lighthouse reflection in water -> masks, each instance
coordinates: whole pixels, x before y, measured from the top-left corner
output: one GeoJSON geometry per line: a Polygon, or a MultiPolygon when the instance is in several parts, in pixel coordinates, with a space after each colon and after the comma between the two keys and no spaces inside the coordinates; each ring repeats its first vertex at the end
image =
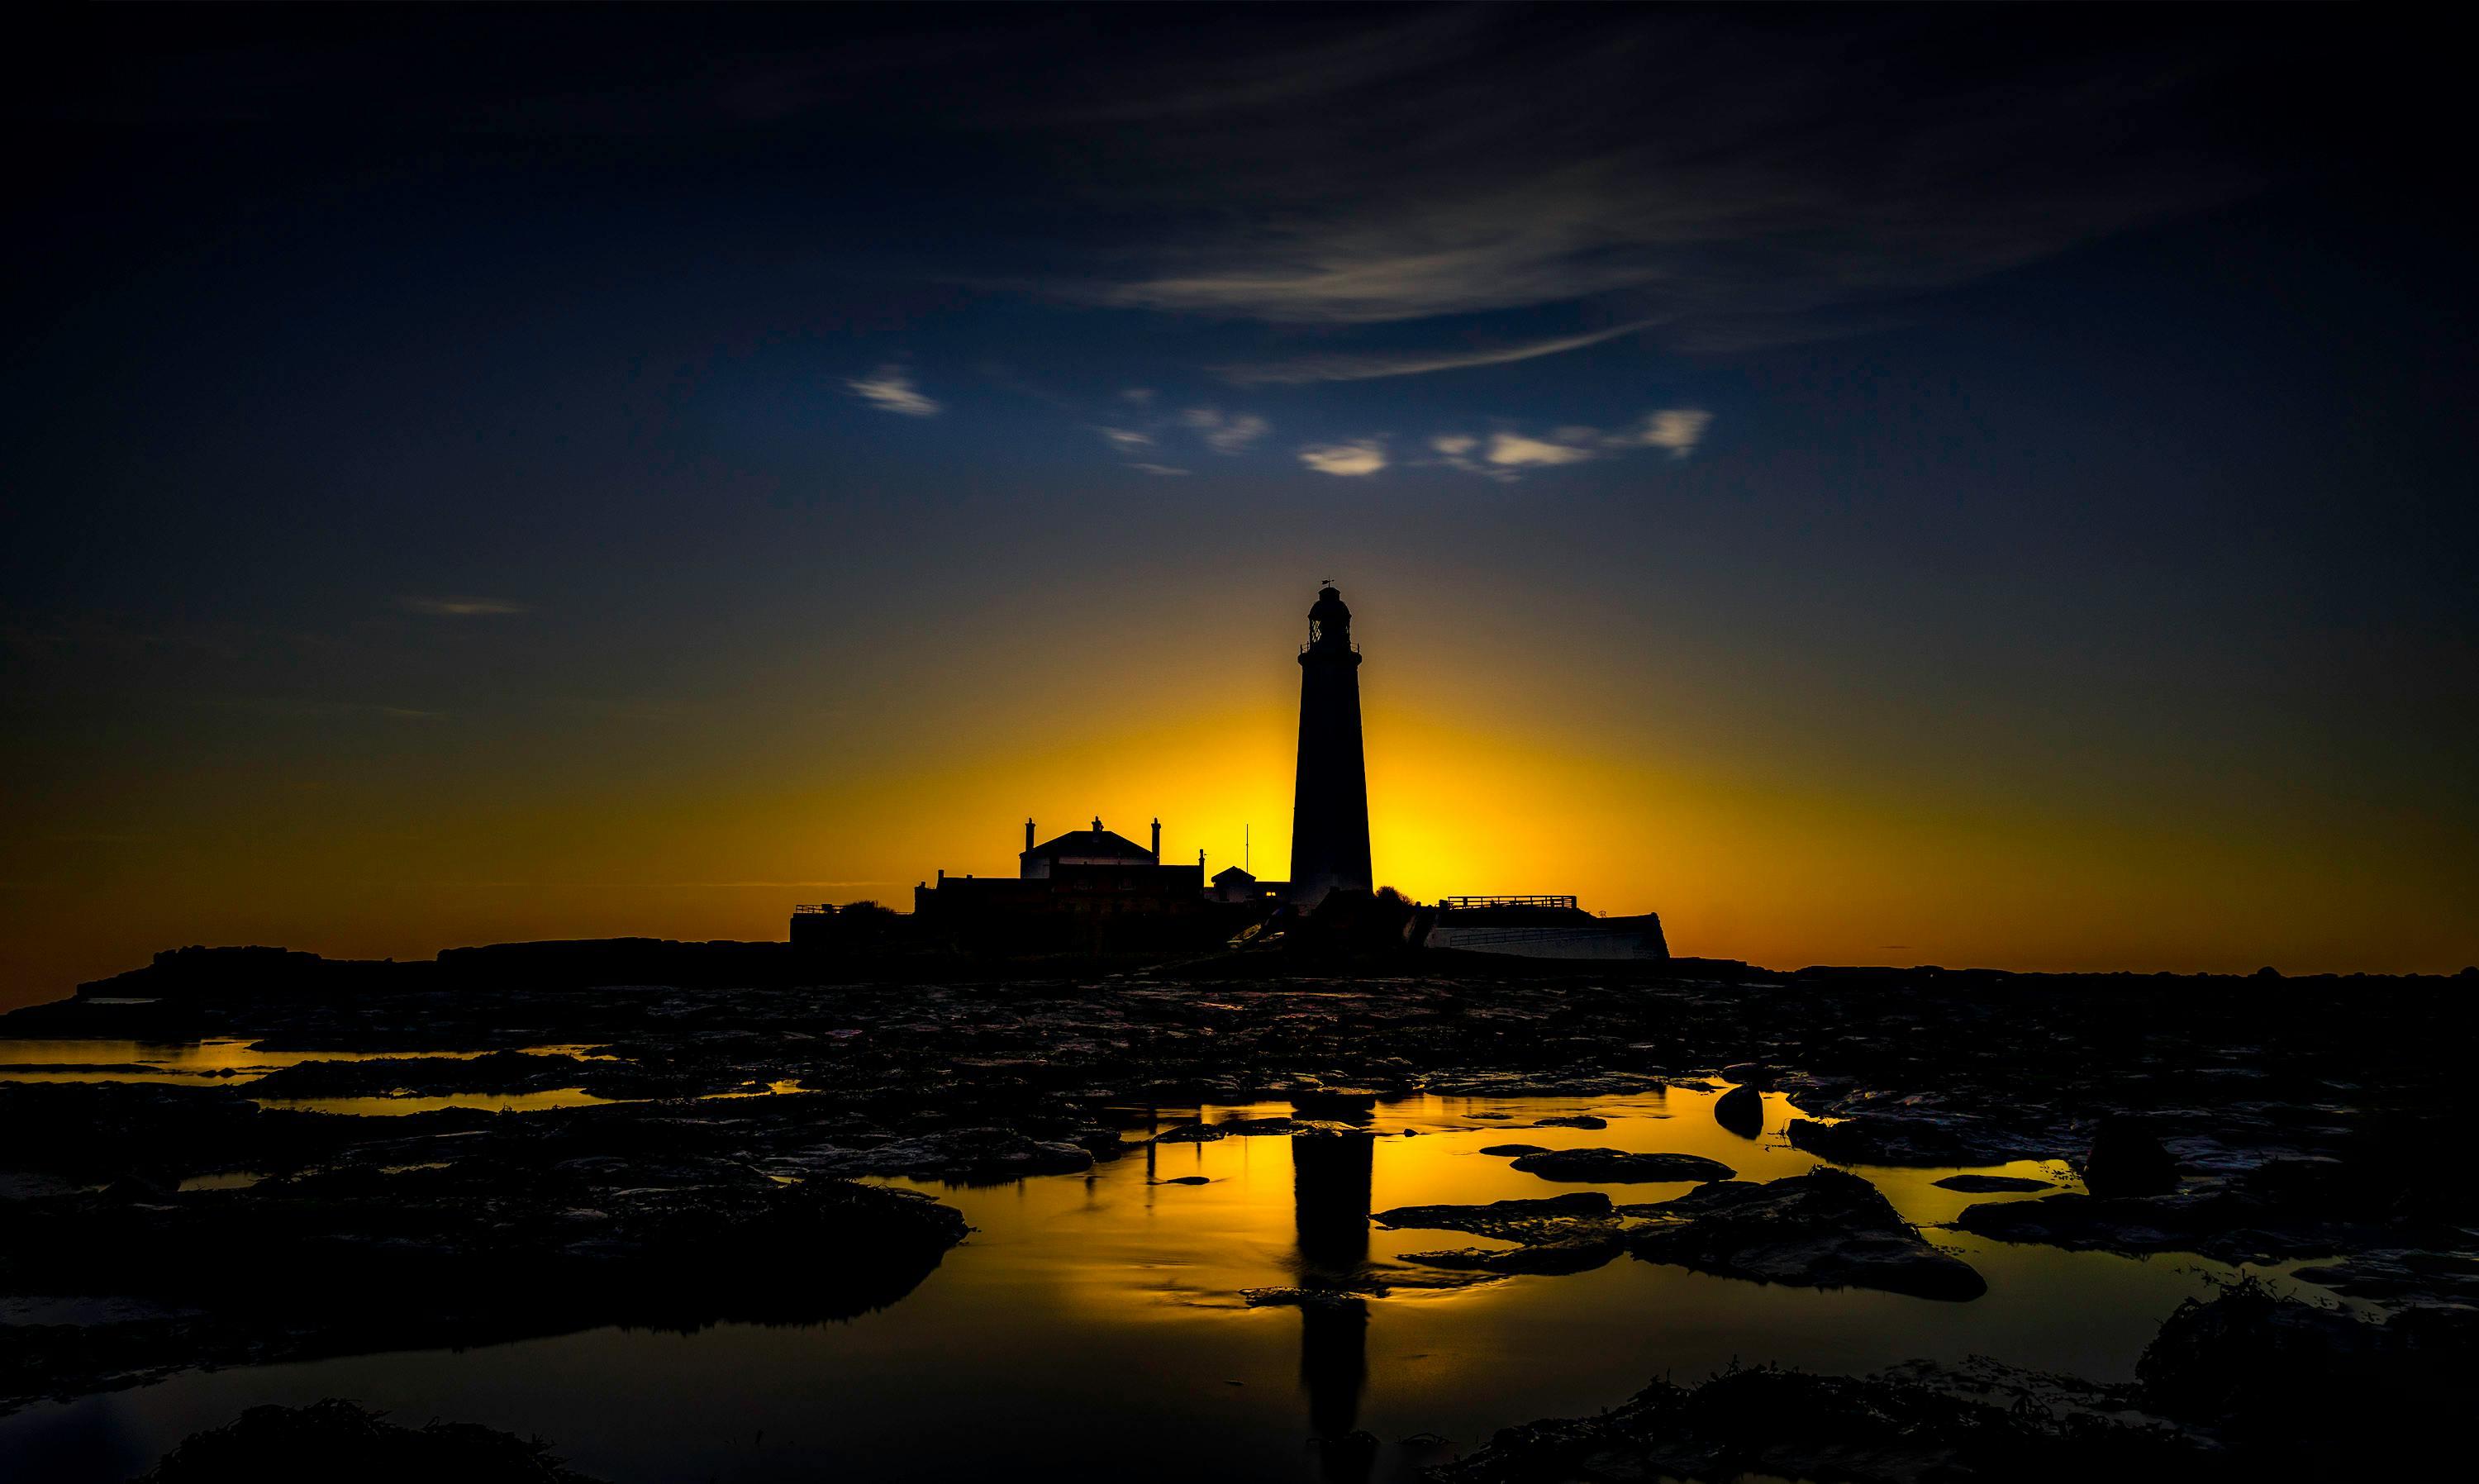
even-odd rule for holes
{"type": "Polygon", "coordinates": [[[1312,1436],[1323,1454],[1325,1478],[1366,1479],[1371,1461],[1369,1440],[1355,1435],[1359,1401],[1366,1377],[1367,1304],[1354,1291],[1366,1283],[1374,1137],[1364,1130],[1301,1132],[1291,1137],[1301,1323],[1301,1380],[1308,1396],[1312,1436]]]}

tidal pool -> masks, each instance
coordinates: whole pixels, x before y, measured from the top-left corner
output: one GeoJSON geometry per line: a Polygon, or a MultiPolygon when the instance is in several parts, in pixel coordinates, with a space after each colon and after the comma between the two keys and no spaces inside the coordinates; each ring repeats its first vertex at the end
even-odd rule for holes
{"type": "MultiPolygon", "coordinates": [[[[1405,1253],[1486,1243],[1461,1234],[1375,1228],[1369,1211],[1601,1190],[1621,1201],[1664,1200],[1690,1186],[1547,1183],[1478,1149],[1506,1142],[1704,1154],[1757,1181],[1801,1173],[1821,1163],[1780,1139],[1793,1108],[1768,1095],[1763,1135],[1743,1139],[1714,1123],[1710,1092],[1682,1087],[1624,1099],[1409,1099],[1378,1105],[1366,1153],[1296,1166],[1286,1136],[1144,1145],[1089,1172],[977,1189],[907,1182],[958,1207],[976,1231],[914,1292],[891,1307],[840,1324],[720,1324],[691,1333],[611,1328],[462,1351],[427,1350],[198,1373],[0,1418],[0,1457],[22,1460],[25,1477],[125,1478],[192,1431],[227,1422],[246,1406],[346,1395],[413,1422],[447,1418],[546,1437],[579,1470],[613,1481],[1048,1477],[1206,1480],[1404,1479],[1518,1421],[1602,1409],[1660,1376],[1689,1383],[1738,1363],[1857,1373],[1916,1357],[1956,1361],[1973,1354],[2105,1380],[2124,1380],[2162,1317],[2232,1269],[2195,1258],[2071,1253],[1930,1231],[1982,1272],[1990,1291],[1970,1303],[1765,1286],[1622,1258],[1588,1274],[1517,1277],[1462,1290],[1400,1290],[1367,1301],[1367,1316],[1246,1305],[1240,1291],[1389,1272],[1405,1253]],[[1381,1440],[1367,1468],[1314,1446],[1311,1435],[1358,1428],[1381,1440]],[[1591,1113],[1609,1120],[1603,1129],[1531,1126],[1539,1117],[1591,1113]]],[[[1910,1220],[1933,1228],[1978,1199],[1931,1184],[1954,1170],[1860,1168],[1910,1220]]],[[[1289,1104],[1122,1111],[1132,1140],[1183,1122],[1287,1114],[1289,1104]]],[[[2074,1185],[2062,1166],[2016,1164],[1983,1170],[2074,1185]]]]}

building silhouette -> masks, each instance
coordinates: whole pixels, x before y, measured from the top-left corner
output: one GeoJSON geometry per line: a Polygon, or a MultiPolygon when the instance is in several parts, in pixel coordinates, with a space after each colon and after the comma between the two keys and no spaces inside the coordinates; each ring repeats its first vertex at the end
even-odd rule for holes
{"type": "Polygon", "coordinates": [[[1333,584],[1322,586],[1310,612],[1310,637],[1299,652],[1302,681],[1289,900],[1300,908],[1313,908],[1334,889],[1369,890],[1373,883],[1357,669],[1363,659],[1350,634],[1350,611],[1333,584]]]}

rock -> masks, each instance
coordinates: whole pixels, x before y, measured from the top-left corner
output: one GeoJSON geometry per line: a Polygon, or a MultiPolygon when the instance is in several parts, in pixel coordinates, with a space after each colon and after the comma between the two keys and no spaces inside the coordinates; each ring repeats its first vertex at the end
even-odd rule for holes
{"type": "Polygon", "coordinates": [[[366,1484],[432,1484],[450,1478],[461,1484],[595,1484],[552,1456],[548,1444],[474,1424],[430,1421],[418,1429],[391,1423],[381,1414],[342,1399],[330,1398],[303,1407],[267,1405],[249,1408],[233,1424],[190,1435],[135,1484],[317,1484],[332,1480],[354,1480],[366,1484]]]}
{"type": "Polygon", "coordinates": [[[1513,1167],[1546,1180],[1601,1183],[1651,1183],[1718,1181],[1730,1179],[1736,1171],[1714,1160],[1679,1153],[1638,1153],[1597,1148],[1551,1150],[1516,1159],[1513,1167]]]}
{"type": "Polygon", "coordinates": [[[1514,1158],[1549,1152],[1546,1146],[1523,1143],[1507,1143],[1484,1146],[1477,1152],[1488,1156],[1514,1158]]]}
{"type": "Polygon", "coordinates": [[[1804,1175],[1762,1183],[1725,1182],[1711,1184],[1664,1203],[1618,1207],[1618,1214],[1648,1219],[1626,1240],[1632,1256],[1720,1274],[1800,1287],[1863,1287],[1936,1299],[1966,1300],[1985,1292],[1986,1283],[1969,1265],[1926,1243],[1868,1181],[1840,1170],[1822,1167],[1804,1175]]]}
{"type": "Polygon", "coordinates": [[[1450,1230],[1513,1241],[1532,1241],[1543,1224],[1579,1219],[1610,1219],[1615,1209],[1609,1196],[1598,1192],[1575,1192],[1547,1197],[1512,1199],[1474,1205],[1444,1204],[1401,1207],[1372,1214],[1370,1219],[1382,1225],[1401,1229],[1450,1230]]]}
{"type": "Polygon", "coordinates": [[[1623,1251],[1623,1229],[1614,1217],[1612,1202],[1600,1192],[1575,1192],[1547,1198],[1503,1200],[1483,1205],[1439,1205],[1397,1208],[1374,1214],[1373,1221],[1393,1229],[1451,1230],[1521,1244],[1513,1249],[1473,1248],[1408,1254],[1405,1260],[1442,1268],[1497,1273],[1572,1273],[1602,1266],[1623,1251]]]}
{"type": "Polygon", "coordinates": [[[1786,1127],[1789,1143],[1835,1164],[1855,1164],[1971,1166],[2001,1164],[2022,1160],[2052,1157],[2060,1152],[2035,1140],[2005,1131],[1977,1116],[1934,1109],[1863,1111],[1830,1124],[1794,1118],[1786,1127]]]}
{"type": "Polygon", "coordinates": [[[1753,1084],[1742,1084],[1724,1092],[1713,1106],[1715,1121],[1723,1128],[1743,1138],[1754,1139],[1762,1133],[1764,1111],[1760,1094],[1753,1084]]]}
{"type": "Polygon", "coordinates": [[[1159,1185],[1198,1186],[1211,1184],[1209,1177],[1191,1175],[1186,1176],[1172,1177],[1151,1183],[1159,1185]]]}
{"type": "Polygon", "coordinates": [[[1943,1178],[1933,1182],[1936,1187],[1970,1193],[1985,1193],[2022,1191],[2054,1189],[2054,1183],[2026,1177],[1976,1174],[1960,1174],[1943,1178]]]}
{"type": "Polygon", "coordinates": [[[2189,1299],[2171,1315],[2136,1365],[2138,1394],[2147,1410],[2213,1428],[2238,1446],[2260,1446],[2282,1477],[2327,1475],[2378,1439],[2390,1456],[2418,1456],[2415,1438],[2456,1432],[2467,1402],[2467,1377],[2479,1371],[2479,1313],[2455,1309],[2411,1309],[2377,1324],[2341,1311],[2279,1297],[2250,1277],[2204,1300],[2189,1299]]]}
{"type": "Polygon", "coordinates": [[[1379,1092],[1365,1088],[1340,1087],[1325,1087],[1292,1092],[1291,1100],[1295,1113],[1303,1117],[1350,1119],[1367,1117],[1373,1110],[1379,1092]]]}
{"type": "Polygon", "coordinates": [[[1194,1142],[1217,1141],[1230,1136],[1220,1127],[1197,1121],[1177,1126],[1153,1136],[1152,1142],[1159,1143],[1194,1142]]]}
{"type": "Polygon", "coordinates": [[[2347,1260],[2297,1268],[2290,1276],[2349,1296],[2391,1304],[2408,1302],[2448,1304],[2479,1309],[2479,1255],[2394,1249],[2361,1253],[2347,1260]]]}
{"type": "Polygon", "coordinates": [[[940,1179],[958,1184],[998,1184],[1031,1175],[1083,1172],[1094,1164],[1091,1152],[1078,1144],[1036,1140],[1009,1129],[984,1127],[949,1129],[856,1149],[825,1146],[803,1154],[779,1157],[775,1164],[813,1174],[849,1178],[865,1175],[890,1175],[940,1179]]]}
{"type": "Polygon", "coordinates": [[[1437,1484],[1640,1484],[1660,1479],[1796,1478],[1827,1484],[2065,1484],[2093,1479],[2189,1479],[2213,1476],[2216,1458],[2210,1440],[2127,1411],[2127,1391],[2029,1372],[1977,1358],[1955,1368],[1914,1363],[1874,1377],[1820,1376],[1770,1369],[1730,1370],[1691,1388],[1657,1381],[1621,1405],[1592,1417],[1539,1421],[1501,1430],[1482,1448],[1430,1471],[1437,1484]]]}
{"type": "Polygon", "coordinates": [[[2175,1162],[2155,1137],[2134,1120],[2119,1116],[2103,1119],[2096,1129],[2083,1171],[2085,1188],[2092,1195],[2105,1197],[2164,1194],[2176,1190],[2179,1179],[2175,1162]]]}
{"type": "Polygon", "coordinates": [[[1597,1115],[1587,1114],[1571,1114],[1567,1115],[1547,1115],[1535,1120],[1535,1126],[1546,1127],[1569,1127],[1587,1130],[1599,1130],[1607,1127],[1607,1120],[1597,1115]]]}
{"type": "MultiPolygon", "coordinates": [[[[1367,1308],[1365,1297],[1359,1292],[1323,1288],[1314,1289],[1291,1287],[1260,1287],[1240,1290],[1240,1294],[1248,1307],[1292,1307],[1366,1316],[1367,1308]]],[[[1369,1289],[1382,1293],[1382,1286],[1370,1284],[1369,1289]]]]}

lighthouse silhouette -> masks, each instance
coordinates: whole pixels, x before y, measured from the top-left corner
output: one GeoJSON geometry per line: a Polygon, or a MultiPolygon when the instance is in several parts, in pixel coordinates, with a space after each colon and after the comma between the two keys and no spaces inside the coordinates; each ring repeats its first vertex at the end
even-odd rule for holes
{"type": "Polygon", "coordinates": [[[1310,637],[1299,652],[1302,682],[1291,876],[1291,901],[1311,908],[1336,888],[1368,890],[1373,883],[1357,671],[1362,657],[1350,635],[1350,611],[1329,581],[1309,612],[1310,637]]]}

